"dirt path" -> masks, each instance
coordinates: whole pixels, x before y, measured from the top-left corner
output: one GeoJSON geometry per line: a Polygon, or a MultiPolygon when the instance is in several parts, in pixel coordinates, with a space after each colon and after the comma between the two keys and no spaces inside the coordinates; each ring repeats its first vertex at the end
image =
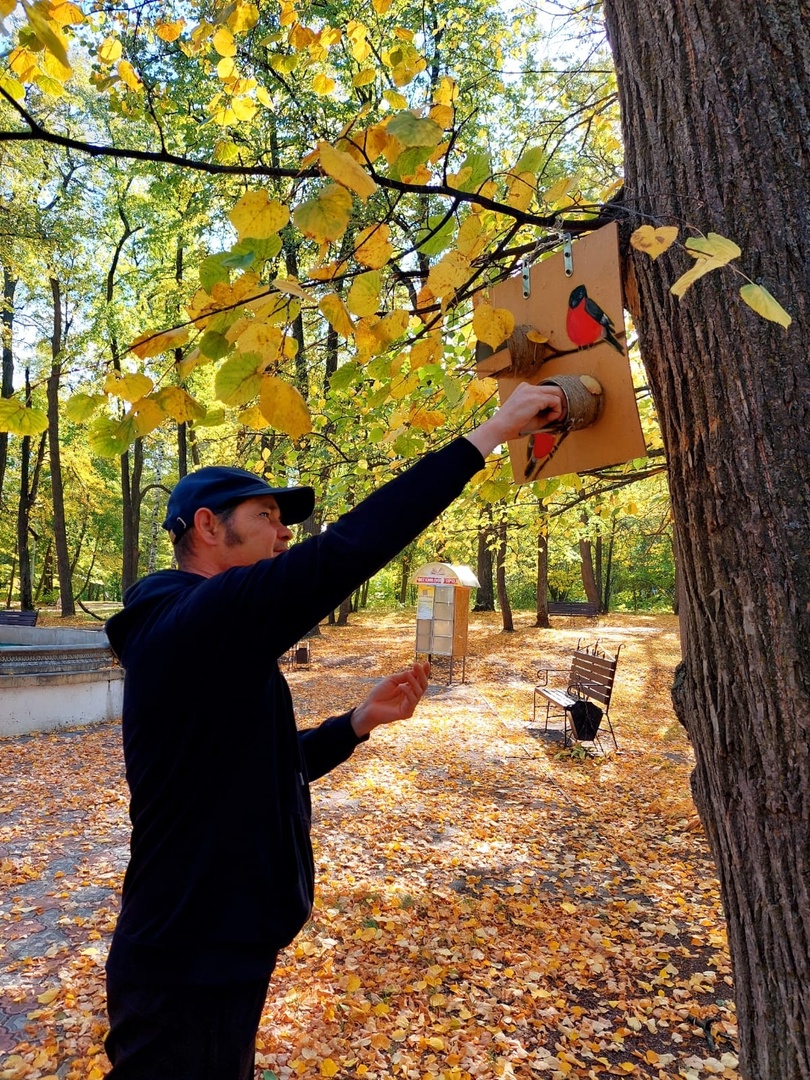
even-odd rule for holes
{"type": "MultiPolygon", "coordinates": [[[[260,1032],[258,1075],[428,1078],[573,1076],[736,1077],[732,994],[716,881],[688,792],[691,751],[669,704],[669,683],[679,655],[674,619],[616,617],[595,630],[608,652],[623,644],[612,713],[620,752],[593,758],[574,757],[530,720],[535,665],[563,666],[578,638],[597,636],[584,620],[539,631],[520,615],[515,635],[502,635],[496,616],[473,616],[466,684],[446,685],[439,675],[412,721],[374,734],[346,765],[313,786],[319,891],[314,917],[278,965],[260,1032]]],[[[126,805],[117,724],[0,742],[0,956],[0,1078],[98,1079],[104,1075],[103,963],[126,856],[126,805]]],[[[412,618],[365,616],[346,629],[327,628],[313,643],[313,665],[288,674],[303,726],[357,702],[378,677],[411,662],[412,618]]]]}

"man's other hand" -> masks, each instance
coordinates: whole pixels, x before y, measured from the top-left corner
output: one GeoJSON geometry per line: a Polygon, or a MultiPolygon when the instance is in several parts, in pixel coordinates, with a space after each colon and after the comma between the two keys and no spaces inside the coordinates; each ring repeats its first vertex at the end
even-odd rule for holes
{"type": "Polygon", "coordinates": [[[394,722],[411,717],[427,688],[430,671],[430,664],[416,662],[408,669],[390,676],[380,682],[354,711],[351,720],[354,731],[360,737],[366,735],[377,726],[394,722]]]}

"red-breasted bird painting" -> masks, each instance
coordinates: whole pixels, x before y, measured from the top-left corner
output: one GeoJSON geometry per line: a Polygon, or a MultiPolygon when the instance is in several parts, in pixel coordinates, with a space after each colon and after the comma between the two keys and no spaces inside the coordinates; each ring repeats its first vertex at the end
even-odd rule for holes
{"type": "Polygon", "coordinates": [[[610,318],[593,299],[589,297],[585,285],[579,285],[570,293],[566,323],[566,331],[570,340],[579,347],[591,346],[602,340],[606,341],[623,356],[624,351],[614,332],[614,324],[610,318]]]}

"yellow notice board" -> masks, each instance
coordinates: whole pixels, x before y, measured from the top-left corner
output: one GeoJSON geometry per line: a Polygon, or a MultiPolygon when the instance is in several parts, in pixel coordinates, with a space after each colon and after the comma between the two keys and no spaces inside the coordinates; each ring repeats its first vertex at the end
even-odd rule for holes
{"type": "Polygon", "coordinates": [[[537,384],[552,376],[584,376],[583,384],[601,391],[601,407],[597,421],[578,430],[532,434],[508,443],[515,482],[522,483],[567,473],[585,472],[643,457],[646,453],[627,354],[622,297],[617,226],[613,223],[573,241],[569,261],[562,250],[530,268],[527,283],[520,274],[492,287],[490,302],[494,308],[507,308],[515,318],[515,330],[510,340],[490,355],[481,357],[476,365],[479,377],[496,377],[502,402],[506,400],[522,380],[537,384]]]}

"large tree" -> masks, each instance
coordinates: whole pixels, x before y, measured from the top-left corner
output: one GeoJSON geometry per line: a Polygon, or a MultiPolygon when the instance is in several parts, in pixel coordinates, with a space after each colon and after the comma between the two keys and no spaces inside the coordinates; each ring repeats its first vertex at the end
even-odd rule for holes
{"type": "Polygon", "coordinates": [[[626,177],[625,206],[642,221],[690,226],[734,239],[742,250],[746,271],[786,306],[794,319],[789,329],[758,319],[740,300],[732,273],[723,270],[704,277],[678,301],[669,291],[679,260],[669,254],[653,262],[635,252],[629,262],[629,297],[665,440],[680,562],[684,660],[675,681],[674,703],[695,747],[694,794],[718,867],[727,917],[741,1035],[741,1072],[750,1080],[798,1080],[810,1077],[810,565],[810,280],[810,20],[806,0],[665,0],[604,0],[606,24],[616,64],[623,120],[626,177]]]}

